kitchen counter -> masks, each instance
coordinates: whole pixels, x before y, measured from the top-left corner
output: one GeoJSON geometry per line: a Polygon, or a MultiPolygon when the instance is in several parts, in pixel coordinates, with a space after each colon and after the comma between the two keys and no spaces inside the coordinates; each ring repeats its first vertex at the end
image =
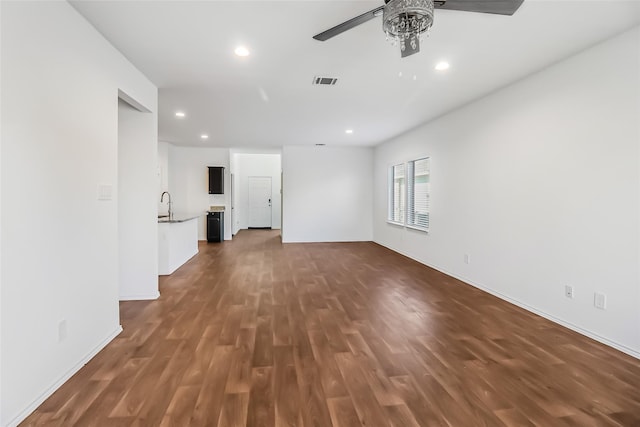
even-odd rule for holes
{"type": "Polygon", "coordinates": [[[210,206],[209,211],[208,209],[207,213],[221,212],[224,212],[225,210],[225,206],[210,206]]]}
{"type": "Polygon", "coordinates": [[[166,216],[158,217],[158,223],[178,223],[188,221],[199,217],[202,215],[192,214],[173,214],[170,219],[168,216],[166,216]]]}
{"type": "Polygon", "coordinates": [[[171,218],[167,217],[158,218],[158,270],[160,275],[170,275],[181,266],[198,253],[198,218],[202,215],[188,214],[174,214],[171,218]]]}

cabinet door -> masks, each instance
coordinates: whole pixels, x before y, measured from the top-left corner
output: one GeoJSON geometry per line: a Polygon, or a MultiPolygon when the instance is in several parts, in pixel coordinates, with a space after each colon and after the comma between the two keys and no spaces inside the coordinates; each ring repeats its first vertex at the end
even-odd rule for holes
{"type": "Polygon", "coordinates": [[[224,194],[224,167],[209,167],[209,194],[224,194]]]}
{"type": "Polygon", "coordinates": [[[207,215],[207,242],[224,242],[224,217],[222,212],[215,212],[207,215]]]}
{"type": "Polygon", "coordinates": [[[211,214],[207,216],[207,242],[214,242],[219,241],[219,218],[217,218],[211,214]]]}

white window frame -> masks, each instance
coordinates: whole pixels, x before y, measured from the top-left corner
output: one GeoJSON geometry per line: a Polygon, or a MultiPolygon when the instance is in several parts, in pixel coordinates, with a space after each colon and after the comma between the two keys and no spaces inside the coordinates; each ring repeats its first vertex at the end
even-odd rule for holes
{"type": "Polygon", "coordinates": [[[414,229],[428,232],[429,228],[430,204],[430,157],[423,157],[408,162],[406,167],[407,175],[406,179],[407,185],[406,210],[407,214],[405,226],[414,229]],[[420,162],[417,169],[416,167],[417,162],[420,162]]]}
{"type": "Polygon", "coordinates": [[[389,224],[424,232],[429,232],[430,218],[430,175],[431,157],[424,156],[409,161],[392,165],[388,169],[388,207],[387,220],[389,224]],[[422,162],[426,160],[426,172],[421,167],[417,174],[415,170],[416,162],[422,162]],[[398,177],[397,170],[402,170],[400,183],[396,182],[398,177]],[[420,188],[416,191],[416,184],[420,184],[420,188]],[[398,184],[402,188],[397,188],[398,184]]]}
{"type": "Polygon", "coordinates": [[[406,168],[404,163],[399,163],[389,167],[388,178],[388,209],[387,222],[397,225],[404,225],[406,217],[406,168]],[[400,182],[396,183],[396,168],[401,169],[404,182],[400,182]],[[401,187],[396,192],[396,184],[401,187]]]}

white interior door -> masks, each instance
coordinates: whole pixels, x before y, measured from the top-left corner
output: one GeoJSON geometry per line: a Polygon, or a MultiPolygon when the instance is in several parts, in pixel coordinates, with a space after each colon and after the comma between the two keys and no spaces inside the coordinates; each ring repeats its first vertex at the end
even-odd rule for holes
{"type": "Polygon", "coordinates": [[[272,224],[272,212],[271,208],[272,202],[272,186],[271,177],[248,177],[248,207],[249,213],[248,228],[271,228],[272,224]]]}

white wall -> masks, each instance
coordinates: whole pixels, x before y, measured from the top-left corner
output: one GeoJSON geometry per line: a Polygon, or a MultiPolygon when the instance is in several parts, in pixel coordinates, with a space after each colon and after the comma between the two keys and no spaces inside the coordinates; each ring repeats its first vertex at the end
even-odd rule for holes
{"type": "Polygon", "coordinates": [[[639,204],[640,196],[640,35],[637,29],[581,53],[500,91],[380,146],[375,151],[374,237],[375,241],[598,339],[636,356],[640,356],[639,204]],[[387,224],[387,169],[389,165],[427,155],[431,157],[431,230],[428,235],[387,224]],[[607,310],[593,308],[595,291],[607,294],[607,310]],[[575,286],[575,299],[564,297],[564,284],[575,286]],[[471,262],[464,264],[464,254],[469,254],[471,262]]]}
{"type": "Polygon", "coordinates": [[[154,191],[157,185],[157,118],[153,113],[139,111],[120,99],[118,110],[118,207],[119,299],[125,300],[155,299],[159,297],[158,284],[158,245],[157,202],[154,191]]]}
{"type": "Polygon", "coordinates": [[[162,193],[165,191],[169,191],[169,150],[170,144],[165,142],[158,142],[158,158],[157,181],[157,194],[156,198],[158,214],[161,215],[167,214],[168,210],[167,197],[164,198],[164,202],[160,202],[162,193]]]}
{"type": "Polygon", "coordinates": [[[232,153],[232,168],[234,175],[235,182],[234,189],[234,232],[240,229],[247,229],[248,225],[249,211],[248,200],[249,176],[265,177],[271,177],[272,185],[272,215],[271,228],[280,230],[281,224],[281,155],[278,153],[268,154],[232,153]]]}
{"type": "Polygon", "coordinates": [[[283,242],[368,241],[372,240],[372,206],[373,150],[369,148],[285,146],[283,150],[282,160],[283,176],[283,242]]]}
{"type": "Polygon", "coordinates": [[[117,205],[118,89],[122,90],[156,114],[157,89],[118,52],[110,45],[67,2],[0,2],[1,14],[1,141],[1,283],[1,354],[2,425],[14,425],[21,420],[120,331],[118,311],[118,217],[117,205]],[[113,200],[98,201],[97,190],[100,184],[113,186],[113,200]],[[66,336],[59,340],[59,326],[66,321],[66,336]]]}
{"type": "Polygon", "coordinates": [[[228,219],[230,208],[230,185],[229,150],[220,148],[185,147],[169,145],[169,186],[173,204],[173,211],[177,213],[200,214],[198,221],[198,240],[206,240],[206,212],[211,205],[225,205],[225,222],[224,226],[225,240],[231,240],[231,225],[228,219]],[[225,166],[224,188],[225,194],[221,195],[208,195],[208,166],[225,166]]]}
{"type": "MultiPolygon", "coordinates": [[[[0,402],[3,401],[3,387],[2,383],[4,362],[3,361],[2,341],[3,319],[2,313],[3,301],[3,294],[2,290],[3,286],[3,276],[2,265],[4,257],[3,258],[2,229],[2,202],[1,191],[0,194],[0,402]]],[[[2,166],[3,162],[2,149],[2,138],[4,134],[0,132],[0,189],[2,189],[3,183],[2,177],[3,175],[2,166]]],[[[0,425],[4,425],[3,405],[0,403],[0,425]]],[[[3,102],[0,99],[0,117],[4,118],[2,111],[3,102]]],[[[2,73],[4,72],[4,68],[0,66],[0,81],[5,82],[2,79],[2,73]]],[[[2,22],[2,11],[3,9],[0,5],[0,26],[2,22]]],[[[2,34],[0,34],[0,49],[2,48],[1,44],[2,34]]],[[[3,126],[5,125],[0,125],[0,130],[3,126]]],[[[0,87],[0,93],[3,91],[0,87]]]]}

